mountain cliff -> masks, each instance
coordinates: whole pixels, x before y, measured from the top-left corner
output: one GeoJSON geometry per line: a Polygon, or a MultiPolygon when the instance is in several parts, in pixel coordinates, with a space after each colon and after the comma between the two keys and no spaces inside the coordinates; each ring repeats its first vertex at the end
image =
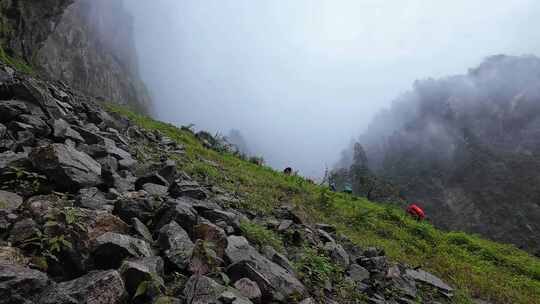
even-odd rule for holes
{"type": "Polygon", "coordinates": [[[373,121],[360,140],[366,151],[369,167],[379,178],[395,184],[407,200],[418,202],[425,208],[435,224],[446,229],[467,231],[480,234],[495,240],[512,243],[533,253],[540,251],[540,194],[538,186],[540,182],[540,141],[538,137],[540,130],[540,59],[532,56],[521,57],[495,56],[489,58],[478,67],[463,75],[436,80],[431,79],[416,82],[413,90],[397,99],[392,108],[379,114],[373,121]]]}
{"type": "Polygon", "coordinates": [[[0,40],[7,55],[23,61],[44,76],[63,81],[87,93],[105,100],[127,105],[142,113],[151,113],[151,97],[139,74],[136,50],[133,38],[133,20],[123,7],[123,0],[23,1],[3,1],[0,13],[1,23],[0,40]]]}

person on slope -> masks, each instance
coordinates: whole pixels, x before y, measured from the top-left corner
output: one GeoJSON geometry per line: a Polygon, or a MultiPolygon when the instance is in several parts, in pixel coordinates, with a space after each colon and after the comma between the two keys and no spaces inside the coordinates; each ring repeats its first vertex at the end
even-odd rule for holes
{"type": "Polygon", "coordinates": [[[288,167],[284,169],[283,173],[286,175],[291,176],[292,174],[292,168],[290,167],[288,167]]]}
{"type": "Polygon", "coordinates": [[[425,214],[424,212],[420,207],[413,203],[414,204],[409,205],[409,206],[407,209],[407,213],[409,213],[409,214],[417,219],[417,221],[423,221],[425,218],[425,214]]]}

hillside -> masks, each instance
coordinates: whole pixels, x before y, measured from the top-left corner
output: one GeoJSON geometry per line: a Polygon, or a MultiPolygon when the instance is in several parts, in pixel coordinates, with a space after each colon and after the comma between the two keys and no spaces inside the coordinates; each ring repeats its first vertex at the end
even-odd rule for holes
{"type": "Polygon", "coordinates": [[[109,114],[94,100],[60,83],[43,81],[14,71],[3,64],[0,69],[1,173],[0,246],[0,303],[185,303],[395,303],[472,303],[472,297],[487,300],[491,303],[538,303],[540,292],[540,261],[511,246],[498,244],[462,233],[443,233],[426,224],[413,221],[400,210],[344,194],[330,192],[297,176],[285,176],[269,168],[253,164],[229,153],[210,136],[149,119],[108,104],[109,114]],[[441,277],[447,284],[426,271],[441,277]]]}
{"type": "MultiPolygon", "coordinates": [[[[540,58],[533,56],[514,57],[501,55],[488,58],[476,68],[469,70],[467,74],[443,78],[417,81],[411,91],[397,98],[391,108],[380,113],[373,120],[365,133],[359,137],[359,142],[365,150],[366,166],[379,178],[393,184],[407,200],[418,202],[425,207],[437,226],[451,230],[460,230],[478,234],[496,241],[511,243],[533,254],[540,254],[540,197],[538,192],[540,161],[540,143],[538,139],[540,116],[540,58]]],[[[352,147],[343,163],[347,169],[351,163],[352,147]]]]}

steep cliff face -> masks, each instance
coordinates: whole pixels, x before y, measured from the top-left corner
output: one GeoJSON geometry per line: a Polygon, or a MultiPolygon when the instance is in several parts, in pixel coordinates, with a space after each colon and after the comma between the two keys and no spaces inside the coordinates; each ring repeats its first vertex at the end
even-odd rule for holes
{"type": "Polygon", "coordinates": [[[42,0],[38,1],[28,0],[2,0],[0,3],[0,44],[5,51],[11,56],[21,58],[30,63],[33,61],[36,51],[40,49],[47,38],[54,29],[56,24],[61,17],[64,10],[74,1],[70,0],[42,0]]]}
{"type": "Polygon", "coordinates": [[[540,253],[540,139],[540,59],[535,57],[493,56],[467,74],[438,80],[418,81],[411,92],[399,98],[391,109],[380,114],[373,122],[361,140],[366,150],[370,167],[379,176],[398,185],[408,200],[418,202],[425,207],[435,224],[450,229],[478,233],[495,240],[512,243],[535,253],[540,253]]]}
{"type": "Polygon", "coordinates": [[[66,10],[54,32],[50,35],[38,53],[36,60],[39,66],[49,75],[56,79],[62,80],[79,89],[102,99],[129,106],[141,112],[149,113],[151,100],[149,93],[139,75],[136,52],[133,37],[133,25],[132,18],[124,9],[123,0],[78,0],[66,10]]]}

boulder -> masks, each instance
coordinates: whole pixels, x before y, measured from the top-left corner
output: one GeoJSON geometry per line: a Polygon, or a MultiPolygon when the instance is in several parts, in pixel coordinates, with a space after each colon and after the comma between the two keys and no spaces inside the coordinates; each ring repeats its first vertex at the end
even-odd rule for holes
{"type": "Polygon", "coordinates": [[[241,217],[234,213],[226,211],[215,209],[212,210],[207,210],[202,213],[202,216],[207,219],[214,223],[218,223],[218,222],[222,221],[233,227],[237,230],[239,230],[241,217]]]}
{"type": "Polygon", "coordinates": [[[99,268],[104,269],[117,268],[125,258],[129,258],[148,257],[153,255],[152,249],[148,243],[142,240],[134,238],[130,236],[111,232],[107,232],[97,238],[95,248],[92,253],[94,264],[99,268]]]}
{"type": "Polygon", "coordinates": [[[164,165],[158,172],[158,174],[166,180],[170,184],[172,184],[178,176],[179,174],[177,170],[176,163],[175,161],[171,160],[167,160],[164,165]]]}
{"type": "Polygon", "coordinates": [[[140,190],[142,189],[144,184],[148,184],[149,183],[155,184],[167,187],[169,186],[169,184],[166,179],[165,179],[157,173],[152,173],[138,178],[137,179],[135,183],[135,188],[136,190],[140,190]]]}
{"type": "Polygon", "coordinates": [[[149,183],[142,185],[142,189],[148,193],[149,194],[155,196],[166,196],[168,191],[168,188],[165,186],[149,183]]]}
{"type": "Polygon", "coordinates": [[[170,185],[169,189],[169,193],[171,197],[175,198],[182,197],[190,197],[195,199],[204,200],[208,198],[209,194],[207,190],[199,185],[196,181],[188,181],[184,180],[182,181],[176,181],[170,185]]]}
{"type": "Polygon", "coordinates": [[[39,298],[39,294],[51,283],[45,273],[18,265],[13,264],[4,260],[0,260],[0,304],[31,304],[36,303],[39,298]]]}
{"type": "Polygon", "coordinates": [[[108,202],[105,197],[104,193],[95,187],[80,189],[75,199],[75,204],[80,207],[89,209],[98,210],[106,210],[109,208],[105,208],[105,204],[108,202]]]}
{"type": "Polygon", "coordinates": [[[26,218],[15,223],[10,232],[8,240],[15,245],[19,245],[23,243],[27,240],[33,237],[35,233],[38,226],[34,220],[30,218],[26,218]]]}
{"type": "Polygon", "coordinates": [[[290,228],[293,223],[293,221],[291,220],[285,220],[281,221],[277,229],[280,233],[281,232],[285,231],[290,228]]]}
{"type": "Polygon", "coordinates": [[[6,123],[11,121],[21,114],[26,114],[30,112],[27,106],[23,101],[15,100],[2,100],[0,103],[0,122],[6,123]]]}
{"type": "Polygon", "coordinates": [[[193,274],[204,275],[211,273],[217,272],[218,268],[222,263],[222,261],[217,255],[215,251],[202,240],[198,239],[195,243],[191,256],[188,267],[188,271],[193,274]]]}
{"type": "Polygon", "coordinates": [[[78,132],[72,129],[69,123],[62,119],[58,119],[53,121],[53,136],[58,139],[70,139],[78,143],[84,142],[84,140],[78,132]]]}
{"type": "Polygon", "coordinates": [[[51,132],[51,130],[47,123],[37,116],[32,115],[22,114],[16,119],[19,121],[27,125],[31,126],[31,129],[36,135],[45,137],[49,135],[51,132]]]}
{"type": "Polygon", "coordinates": [[[96,161],[86,154],[63,144],[53,144],[45,146],[39,147],[33,149],[30,155],[30,159],[35,167],[46,175],[50,181],[54,182],[59,190],[73,190],[85,187],[90,187],[98,185],[102,183],[101,177],[101,166],[96,161]]]}
{"type": "Polygon", "coordinates": [[[5,136],[7,129],[8,128],[4,125],[0,123],[0,139],[1,139],[5,136]]]}
{"type": "Polygon", "coordinates": [[[261,290],[264,298],[284,303],[293,295],[297,296],[305,294],[306,290],[302,283],[293,275],[280,266],[261,255],[256,249],[249,245],[248,241],[244,237],[234,236],[228,236],[228,245],[226,251],[226,257],[233,264],[228,267],[227,272],[234,282],[245,277],[257,283],[261,290]]]}
{"type": "Polygon", "coordinates": [[[253,304],[253,302],[249,300],[249,299],[245,297],[237,290],[230,288],[229,288],[223,292],[218,296],[218,301],[219,299],[220,303],[227,304],[253,304]]]}
{"type": "Polygon", "coordinates": [[[355,282],[359,283],[367,280],[370,278],[370,274],[368,270],[361,266],[356,264],[352,264],[349,269],[347,273],[350,278],[355,282]]]}
{"type": "Polygon", "coordinates": [[[202,223],[195,226],[194,231],[194,239],[200,239],[206,241],[211,247],[215,252],[220,259],[222,259],[228,244],[227,239],[227,235],[223,229],[211,223],[202,223]]]}
{"type": "Polygon", "coordinates": [[[192,304],[206,304],[217,303],[220,294],[226,290],[226,287],[219,284],[213,280],[205,276],[194,275],[189,278],[186,284],[184,290],[184,294],[186,298],[186,302],[192,304]]]}
{"type": "Polygon", "coordinates": [[[163,280],[161,277],[164,273],[164,263],[161,257],[153,256],[155,257],[148,257],[140,259],[135,259],[125,260],[120,267],[119,272],[124,281],[127,292],[132,298],[135,294],[137,289],[142,282],[149,281],[157,281],[156,284],[164,286],[163,280]]]}
{"type": "Polygon", "coordinates": [[[234,283],[234,287],[238,290],[240,294],[255,303],[259,303],[261,299],[262,294],[260,289],[258,285],[253,281],[247,278],[242,278],[234,283]]]}
{"type": "Polygon", "coordinates": [[[405,275],[411,278],[418,282],[430,285],[437,288],[443,292],[449,294],[453,293],[454,289],[452,287],[445,283],[439,278],[432,274],[420,269],[416,270],[410,269],[405,270],[405,275]]]}
{"type": "Polygon", "coordinates": [[[28,153],[25,152],[15,153],[11,151],[7,151],[0,154],[0,174],[6,173],[10,171],[12,167],[23,168],[29,167],[31,164],[28,158],[28,153]]]}
{"type": "Polygon", "coordinates": [[[131,225],[134,232],[145,240],[151,243],[153,242],[153,238],[151,233],[144,223],[143,223],[137,218],[131,218],[131,225]]]}
{"type": "Polygon", "coordinates": [[[142,196],[141,197],[131,198],[122,198],[118,199],[115,203],[114,212],[117,215],[123,220],[127,222],[131,221],[131,218],[137,218],[144,222],[148,222],[152,218],[154,211],[154,205],[150,198],[142,196]]]}
{"type": "Polygon", "coordinates": [[[345,269],[349,267],[350,261],[349,255],[347,253],[341,245],[336,243],[329,242],[325,244],[324,248],[334,263],[345,269]]]}
{"type": "Polygon", "coordinates": [[[267,245],[263,247],[262,251],[263,255],[271,261],[277,264],[282,267],[290,273],[294,275],[295,273],[294,267],[292,263],[282,254],[276,251],[273,247],[267,245]]]}
{"type": "Polygon", "coordinates": [[[159,229],[158,244],[168,261],[178,269],[186,269],[193,251],[194,245],[186,231],[179,226],[177,222],[173,221],[159,229]]]}
{"type": "Polygon", "coordinates": [[[169,200],[161,206],[154,217],[155,227],[156,229],[160,229],[163,226],[170,223],[171,221],[175,221],[185,230],[191,235],[193,231],[193,227],[197,224],[198,220],[198,215],[197,213],[188,200],[182,199],[178,199],[176,200],[169,200]]]}
{"type": "Polygon", "coordinates": [[[22,205],[23,201],[22,197],[14,193],[1,190],[0,191],[0,213],[10,213],[14,211],[20,207],[22,205]]]}
{"type": "Polygon", "coordinates": [[[120,275],[116,270],[110,270],[106,271],[94,271],[87,274],[74,280],[60,283],[50,287],[40,296],[39,304],[118,304],[123,303],[125,291],[124,284],[120,275]]]}

